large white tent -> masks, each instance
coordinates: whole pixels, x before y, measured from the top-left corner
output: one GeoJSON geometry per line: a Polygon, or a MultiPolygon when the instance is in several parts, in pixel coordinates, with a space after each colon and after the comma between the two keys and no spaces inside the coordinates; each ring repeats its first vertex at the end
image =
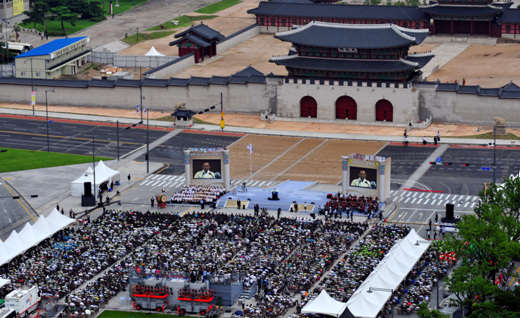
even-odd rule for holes
{"type": "Polygon", "coordinates": [[[349,317],[370,318],[375,318],[388,300],[396,289],[430,245],[431,241],[426,241],[413,230],[404,238],[398,241],[355,292],[346,304],[349,317]]]}
{"type": "Polygon", "coordinates": [[[23,253],[32,247],[37,245],[44,240],[50,237],[60,230],[75,222],[74,219],[64,216],[55,208],[48,217],[40,216],[36,223],[33,224],[27,223],[20,232],[13,231],[6,241],[0,244],[0,266],[7,263],[19,255],[23,253]]]}
{"type": "Polygon", "coordinates": [[[11,283],[12,282],[8,279],[6,279],[0,278],[0,288],[11,283]]]}
{"type": "Polygon", "coordinates": [[[302,308],[302,313],[314,313],[326,315],[336,317],[340,317],[343,312],[345,311],[347,304],[338,301],[334,299],[327,293],[325,289],[323,289],[317,298],[316,298],[307,304],[302,308]]]}
{"type": "Polygon", "coordinates": [[[165,56],[165,55],[157,51],[154,47],[153,45],[150,50],[144,55],[147,56],[165,56]]]}
{"type": "MultiPolygon", "coordinates": [[[[101,159],[96,166],[95,169],[96,189],[102,184],[106,182],[110,184],[114,181],[120,181],[120,172],[112,169],[107,166],[101,159]]],[[[94,172],[92,168],[88,166],[88,169],[77,179],[71,182],[71,195],[75,197],[79,197],[84,194],[84,182],[90,182],[92,189],[92,194],[94,194],[94,172]]]]}

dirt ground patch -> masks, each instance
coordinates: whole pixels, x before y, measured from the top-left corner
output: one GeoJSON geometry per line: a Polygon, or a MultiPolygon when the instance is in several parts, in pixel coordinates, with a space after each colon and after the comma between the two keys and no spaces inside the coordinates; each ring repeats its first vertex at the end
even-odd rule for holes
{"type": "MultiPolygon", "coordinates": [[[[245,0],[236,5],[216,13],[214,14],[219,16],[202,22],[226,36],[230,35],[246,27],[255,23],[255,19],[253,15],[247,14],[247,10],[254,8],[258,6],[259,0],[245,0]]],[[[181,32],[187,29],[189,27],[174,29],[175,33],[166,37],[142,42],[123,50],[119,51],[119,54],[126,55],[145,55],[153,45],[157,51],[168,56],[178,56],[178,48],[175,46],[170,46],[167,44],[173,40],[173,35],[181,32]]],[[[194,16],[200,14],[193,12],[186,15],[194,16]]],[[[163,23],[167,21],[157,21],[157,24],[163,23]]],[[[201,21],[194,21],[194,24],[199,24],[201,21]]]]}
{"type": "Polygon", "coordinates": [[[316,138],[302,138],[248,135],[230,147],[231,176],[236,179],[244,179],[249,177],[249,152],[246,145],[253,144],[254,150],[252,156],[253,175],[253,180],[262,180],[267,181],[271,180],[282,181],[288,180],[305,181],[316,181],[327,184],[337,184],[341,179],[341,156],[353,153],[374,154],[386,143],[380,142],[366,142],[342,140],[328,140],[316,138]]]}
{"type": "MultiPolygon", "coordinates": [[[[249,159],[250,153],[247,147],[249,144],[253,144],[254,150],[252,156],[252,168],[253,174],[267,165],[277,157],[293,145],[303,138],[270,136],[248,135],[235,143],[230,148],[230,172],[233,179],[241,179],[249,177],[250,173],[250,161],[249,159]]],[[[252,179],[259,179],[256,176],[252,179]]]]}
{"type": "Polygon", "coordinates": [[[279,75],[287,74],[286,68],[269,62],[270,58],[275,55],[287,55],[291,44],[274,38],[272,34],[260,34],[253,38],[246,41],[241,44],[229,49],[212,59],[191,67],[172,76],[179,78],[188,78],[192,76],[211,77],[212,75],[223,76],[227,76],[243,69],[250,65],[264,74],[273,73],[279,75]]]}
{"type": "Polygon", "coordinates": [[[341,156],[345,156],[354,153],[368,154],[373,155],[377,153],[385,144],[384,142],[370,142],[343,140],[329,140],[324,143],[312,153],[277,179],[279,181],[289,179],[299,181],[316,181],[327,184],[338,184],[342,177],[341,173],[342,169],[341,156]]]}
{"type": "Polygon", "coordinates": [[[438,70],[438,71],[429,76],[429,80],[434,80],[438,79],[442,82],[454,82],[456,79],[460,84],[466,78],[466,85],[479,85],[485,88],[493,88],[502,86],[512,81],[520,85],[520,74],[517,69],[520,69],[520,46],[517,44],[503,44],[491,45],[473,44],[460,54],[438,70]]]}

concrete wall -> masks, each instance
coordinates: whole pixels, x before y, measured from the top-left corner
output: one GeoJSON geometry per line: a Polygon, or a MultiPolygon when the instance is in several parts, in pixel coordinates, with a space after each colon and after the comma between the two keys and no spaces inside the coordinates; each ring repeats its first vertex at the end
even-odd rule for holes
{"type": "Polygon", "coordinates": [[[146,56],[124,55],[120,55],[116,53],[110,52],[99,52],[93,51],[91,55],[88,56],[88,61],[90,62],[106,64],[112,65],[118,67],[139,67],[154,68],[179,58],[174,56],[146,56]]]}
{"type": "Polygon", "coordinates": [[[331,86],[329,81],[325,81],[324,84],[319,84],[319,80],[312,85],[308,79],[304,85],[302,79],[295,83],[287,83],[282,79],[277,79],[277,101],[277,117],[300,118],[300,100],[305,96],[311,96],[317,101],[318,107],[317,119],[330,121],[335,120],[336,113],[335,106],[336,100],[341,96],[346,95],[351,97],[357,102],[357,122],[363,123],[375,121],[375,105],[380,99],[385,99],[391,102],[393,106],[393,124],[406,124],[411,121],[417,122],[419,114],[418,109],[418,91],[410,87],[404,89],[404,84],[400,84],[396,87],[385,88],[381,87],[368,87],[368,82],[352,82],[352,86],[348,86],[346,81],[342,87],[337,80],[331,86]]]}
{"type": "Polygon", "coordinates": [[[146,73],[145,76],[150,78],[163,79],[168,79],[176,73],[180,72],[194,65],[195,65],[195,60],[194,55],[195,54],[191,53],[175,60],[168,65],[162,67],[156,70],[152,70],[146,73]]]}
{"type": "Polygon", "coordinates": [[[519,99],[502,99],[495,97],[482,97],[472,94],[458,94],[454,92],[437,92],[434,87],[421,87],[419,90],[419,108],[420,118],[423,119],[432,116],[433,122],[459,123],[482,125],[489,125],[493,124],[495,115],[506,119],[507,125],[516,127],[520,126],[519,99]]]}
{"type": "Polygon", "coordinates": [[[242,43],[247,40],[252,38],[260,33],[260,29],[258,25],[254,25],[246,28],[243,30],[231,35],[223,41],[217,44],[217,53],[220,54],[232,47],[242,43]]]}
{"type": "Polygon", "coordinates": [[[15,74],[15,65],[13,64],[7,64],[5,65],[0,65],[0,77],[13,77],[15,74]]]}
{"type": "MultiPolygon", "coordinates": [[[[143,86],[142,93],[145,98],[142,105],[148,109],[173,111],[176,103],[186,101],[188,109],[201,110],[220,102],[220,93],[223,93],[224,110],[229,112],[252,113],[256,114],[263,112],[268,108],[269,102],[274,93],[268,90],[265,84],[249,84],[245,85],[231,84],[225,85],[197,86],[193,85],[187,87],[179,86],[155,87],[143,86]]],[[[140,100],[140,93],[139,88],[127,87],[104,88],[98,87],[79,88],[52,86],[43,86],[35,84],[38,89],[36,93],[36,104],[44,103],[44,93],[45,89],[55,88],[56,93],[48,96],[49,105],[61,105],[134,109],[140,100]]],[[[16,85],[0,84],[0,95],[4,103],[17,103],[26,104],[30,99],[30,92],[31,88],[30,83],[26,85],[16,85]]]]}

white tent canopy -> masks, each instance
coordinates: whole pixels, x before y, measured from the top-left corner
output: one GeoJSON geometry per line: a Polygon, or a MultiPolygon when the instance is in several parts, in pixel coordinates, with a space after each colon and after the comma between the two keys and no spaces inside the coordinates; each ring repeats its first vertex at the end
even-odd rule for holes
{"type": "Polygon", "coordinates": [[[425,240],[421,237],[412,229],[410,233],[404,238],[399,240],[367,278],[355,292],[346,304],[349,312],[352,316],[362,318],[375,318],[381,310],[392,294],[403,280],[429,246],[431,242],[425,240]],[[374,289],[369,291],[370,287],[374,289]]]}
{"type": "Polygon", "coordinates": [[[338,317],[345,311],[347,304],[338,301],[334,299],[323,289],[317,298],[316,298],[307,304],[302,308],[302,313],[314,313],[327,315],[331,316],[338,317]]]}
{"type": "Polygon", "coordinates": [[[0,278],[0,288],[11,283],[12,282],[8,279],[6,279],[0,278]]]}
{"type": "Polygon", "coordinates": [[[144,55],[149,56],[165,56],[165,55],[158,52],[154,47],[153,45],[150,50],[144,55]]]}
{"type": "MultiPolygon", "coordinates": [[[[112,169],[107,166],[101,159],[96,166],[95,169],[96,185],[95,183],[96,188],[105,182],[110,184],[114,181],[120,181],[120,172],[112,169]]],[[[92,187],[92,194],[94,194],[94,172],[92,168],[88,166],[88,169],[77,179],[71,182],[71,195],[75,197],[79,197],[84,194],[84,182],[90,182],[92,187]]]]}
{"type": "MultiPolygon", "coordinates": [[[[14,230],[6,241],[0,244],[0,266],[7,263],[17,256],[23,253],[32,247],[37,245],[44,240],[50,237],[60,230],[75,222],[76,221],[63,215],[55,208],[47,218],[40,216],[36,223],[31,226],[30,223],[26,223],[23,229],[18,233],[14,230]]],[[[0,280],[0,287],[1,285],[1,278],[0,280]]]]}

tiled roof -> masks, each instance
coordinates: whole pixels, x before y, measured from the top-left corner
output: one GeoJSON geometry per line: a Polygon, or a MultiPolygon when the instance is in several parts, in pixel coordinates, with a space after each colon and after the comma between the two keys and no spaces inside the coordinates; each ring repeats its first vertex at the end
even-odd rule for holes
{"type": "Polygon", "coordinates": [[[498,97],[499,95],[499,88],[481,88],[478,95],[481,96],[494,97],[498,97]]]}
{"type": "Polygon", "coordinates": [[[170,80],[164,79],[160,79],[144,78],[142,82],[142,86],[159,87],[165,87],[168,85],[168,81],[170,80]]]}
{"type": "Polygon", "coordinates": [[[111,88],[115,87],[116,80],[98,79],[91,79],[88,86],[91,87],[102,87],[111,88]]]}
{"type": "Polygon", "coordinates": [[[54,40],[36,48],[19,55],[14,58],[28,57],[47,55],[57,51],[77,42],[86,38],[86,37],[80,37],[66,38],[54,40]]]}
{"type": "Polygon", "coordinates": [[[459,86],[457,92],[459,94],[478,94],[480,90],[481,89],[479,85],[469,85],[465,86],[459,86]]]}
{"type": "Polygon", "coordinates": [[[184,78],[171,78],[170,77],[168,86],[188,86],[189,80],[190,79],[184,78]]]}
{"type": "Polygon", "coordinates": [[[189,80],[188,85],[195,85],[204,86],[208,86],[210,82],[210,78],[192,76],[189,80]]]}
{"type": "Polygon", "coordinates": [[[250,64],[249,66],[240,71],[237,72],[232,75],[243,76],[252,76],[250,75],[264,76],[264,74],[251,66],[250,64]]]}
{"type": "Polygon", "coordinates": [[[438,91],[447,92],[456,92],[459,86],[459,84],[453,83],[439,83],[436,90],[438,91]]]}
{"type": "Polygon", "coordinates": [[[219,32],[213,29],[201,22],[201,23],[195,26],[192,26],[188,29],[182,32],[175,35],[176,36],[173,37],[178,38],[182,37],[187,34],[194,33],[207,40],[215,40],[219,41],[225,37],[219,32]]]}
{"type": "Polygon", "coordinates": [[[474,17],[495,16],[501,13],[503,11],[499,8],[490,6],[457,6],[433,5],[435,6],[421,8],[424,12],[430,15],[437,16],[442,16],[465,17],[474,17]]]}
{"type": "Polygon", "coordinates": [[[498,17],[497,20],[498,23],[520,23],[520,10],[518,9],[506,9],[508,10],[504,10],[503,14],[498,17]]]}
{"type": "Polygon", "coordinates": [[[207,47],[211,45],[211,43],[206,41],[202,38],[198,36],[195,34],[188,34],[177,40],[173,41],[169,43],[169,46],[172,46],[182,42],[186,40],[186,39],[193,43],[194,43],[202,47],[207,47]]]}
{"type": "Polygon", "coordinates": [[[406,58],[408,61],[417,62],[419,68],[423,68],[427,63],[429,63],[434,56],[434,55],[430,53],[427,53],[423,54],[409,54],[406,58]]]}
{"type": "Polygon", "coordinates": [[[303,3],[290,3],[261,1],[258,7],[247,11],[249,13],[259,16],[305,17],[312,19],[324,18],[339,19],[374,19],[388,21],[398,20],[413,21],[429,21],[428,17],[418,7],[398,6],[361,5],[327,4],[303,3]]]}
{"type": "Polygon", "coordinates": [[[0,78],[0,84],[21,85],[29,85],[34,84],[34,86],[62,87],[87,88],[90,81],[84,80],[61,80],[47,79],[13,78],[0,78]]]}
{"type": "Polygon", "coordinates": [[[210,84],[223,85],[227,85],[228,83],[229,77],[225,76],[212,76],[210,79],[210,84]]]}
{"type": "Polygon", "coordinates": [[[354,60],[332,59],[327,59],[307,57],[291,56],[287,56],[283,57],[273,57],[270,62],[292,68],[327,71],[364,72],[397,72],[414,70],[419,68],[418,63],[405,60],[406,59],[394,60],[354,60]]]}
{"type": "Polygon", "coordinates": [[[139,87],[141,82],[140,80],[130,79],[128,79],[118,78],[115,84],[116,86],[125,87],[139,87]]]}
{"type": "Polygon", "coordinates": [[[393,24],[384,24],[364,25],[346,24],[319,22],[314,21],[302,27],[293,30],[276,33],[275,37],[285,41],[300,45],[320,47],[339,48],[355,48],[359,49],[382,48],[388,48],[408,46],[421,43],[428,34],[428,30],[418,30],[414,33],[405,34],[402,30],[408,29],[400,28],[393,24]],[[419,35],[418,37],[409,34],[419,35]]]}
{"type": "Polygon", "coordinates": [[[191,110],[190,110],[178,109],[180,110],[176,110],[173,114],[172,112],[171,116],[179,117],[183,117],[186,118],[193,117],[193,115],[197,114],[197,113],[191,110]]]}

